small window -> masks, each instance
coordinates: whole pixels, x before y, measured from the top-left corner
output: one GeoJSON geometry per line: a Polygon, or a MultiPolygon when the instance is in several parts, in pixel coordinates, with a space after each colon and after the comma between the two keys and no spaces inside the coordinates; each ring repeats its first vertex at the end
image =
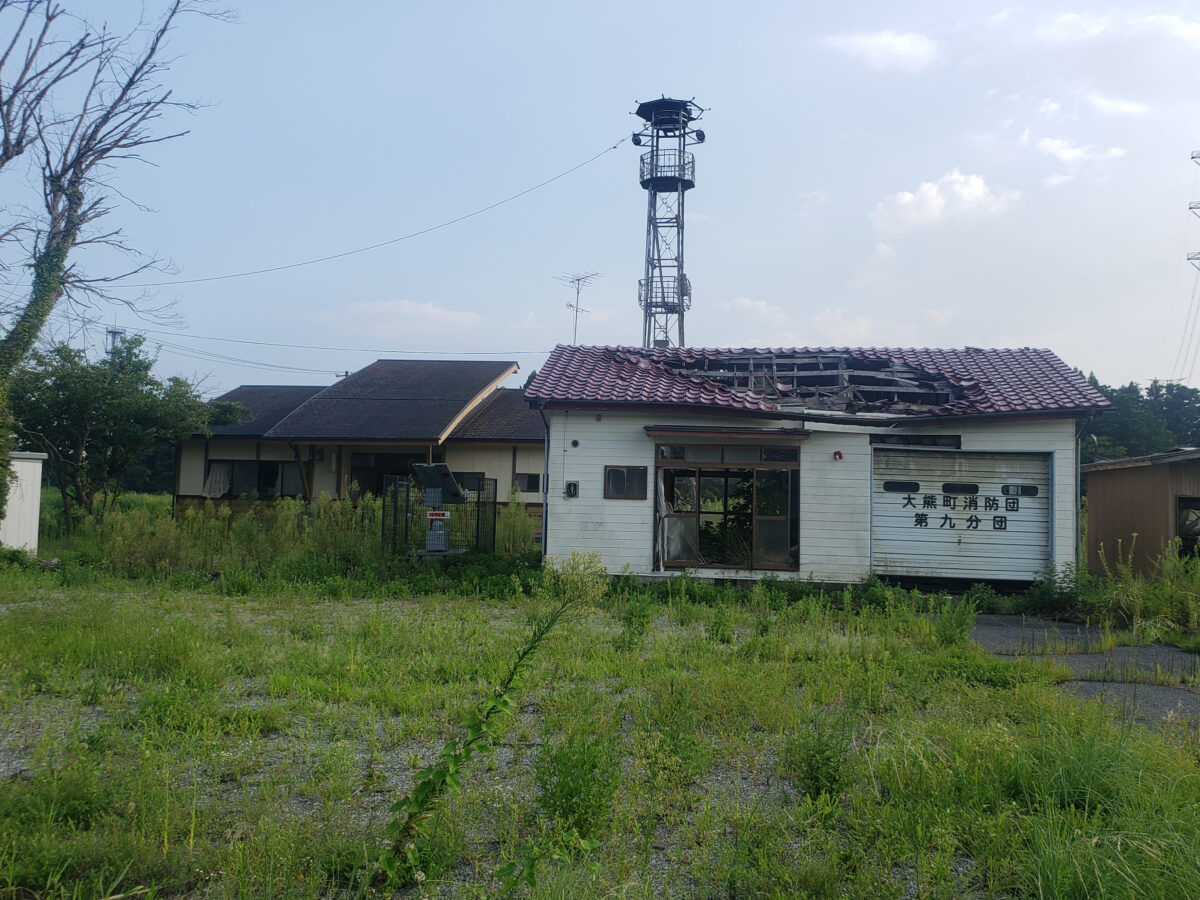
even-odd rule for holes
{"type": "Polygon", "coordinates": [[[724,447],[724,461],[730,463],[756,463],[760,461],[760,448],[757,446],[747,446],[736,445],[724,447]]]}
{"type": "Polygon", "coordinates": [[[606,466],[604,474],[605,489],[604,493],[605,499],[645,500],[647,495],[647,468],[630,466],[606,466]]]}
{"type": "Polygon", "coordinates": [[[1020,496],[1029,497],[1038,496],[1039,490],[1036,485],[1018,484],[1007,484],[1002,486],[1001,493],[1006,496],[1020,496]]]}
{"type": "Polygon", "coordinates": [[[949,482],[942,485],[942,493],[947,494],[974,495],[979,494],[979,488],[978,484],[970,483],[961,483],[949,482]]]}
{"type": "Polygon", "coordinates": [[[721,457],[721,447],[718,445],[689,445],[686,449],[686,457],[689,460],[702,461],[720,461],[721,457]]]}
{"type": "Polygon", "coordinates": [[[668,460],[681,460],[685,459],[685,447],[681,445],[661,445],[659,448],[659,459],[668,460]]]}
{"type": "Polygon", "coordinates": [[[883,491],[888,492],[911,494],[920,493],[920,483],[911,481],[885,481],[883,484],[883,491]]]}
{"type": "Polygon", "coordinates": [[[770,447],[764,446],[762,449],[762,458],[763,462],[794,462],[798,461],[799,449],[795,447],[770,447]]]}
{"type": "Polygon", "coordinates": [[[485,473],[481,472],[453,472],[452,474],[456,482],[461,489],[467,491],[476,492],[482,489],[482,485],[485,478],[485,473]]]}
{"type": "Polygon", "coordinates": [[[517,473],[515,476],[516,483],[520,491],[528,493],[535,493],[540,491],[540,473],[517,473]]]}

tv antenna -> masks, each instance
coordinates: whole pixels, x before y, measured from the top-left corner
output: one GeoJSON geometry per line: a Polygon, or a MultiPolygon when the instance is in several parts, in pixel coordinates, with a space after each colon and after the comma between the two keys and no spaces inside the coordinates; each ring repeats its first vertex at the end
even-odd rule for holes
{"type": "Polygon", "coordinates": [[[597,278],[602,277],[600,273],[594,272],[586,272],[582,273],[556,275],[554,279],[575,288],[575,301],[566,303],[566,308],[573,311],[573,328],[572,345],[577,345],[578,316],[580,312],[586,313],[590,311],[580,306],[580,297],[582,289],[597,278]]]}

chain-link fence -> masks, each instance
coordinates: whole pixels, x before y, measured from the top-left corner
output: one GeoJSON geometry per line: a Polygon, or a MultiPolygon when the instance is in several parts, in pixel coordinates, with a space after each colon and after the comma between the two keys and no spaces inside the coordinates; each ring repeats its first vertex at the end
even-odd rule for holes
{"type": "Polygon", "coordinates": [[[470,490],[465,503],[442,503],[441,490],[434,488],[425,488],[402,476],[388,476],[385,486],[382,528],[383,547],[396,553],[410,555],[443,555],[471,551],[494,552],[497,509],[497,480],[480,478],[477,489],[470,490]]]}

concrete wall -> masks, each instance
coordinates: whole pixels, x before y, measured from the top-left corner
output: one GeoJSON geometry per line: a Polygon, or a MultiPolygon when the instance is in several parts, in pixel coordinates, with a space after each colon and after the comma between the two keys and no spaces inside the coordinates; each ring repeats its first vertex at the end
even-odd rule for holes
{"type": "Polygon", "coordinates": [[[9,455],[16,478],[11,487],[5,514],[0,524],[0,545],[25,549],[32,554],[37,554],[40,511],[42,465],[47,456],[41,453],[14,452],[9,455]]]}

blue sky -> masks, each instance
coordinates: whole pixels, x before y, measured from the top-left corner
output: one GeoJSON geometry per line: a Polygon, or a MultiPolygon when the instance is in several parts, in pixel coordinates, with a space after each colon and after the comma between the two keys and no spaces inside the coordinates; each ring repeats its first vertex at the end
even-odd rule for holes
{"type": "MultiPolygon", "coordinates": [[[[784,3],[428,4],[295,2],[243,2],[234,24],[187,17],[171,38],[169,83],[177,96],[206,106],[167,123],[192,132],[146,154],[153,165],[121,163],[113,182],[128,199],[112,216],[133,244],[174,261],[175,279],[196,279],[294,263],[385,241],[470,213],[553,177],[629,137],[637,101],[665,95],[693,98],[708,110],[687,212],[687,266],[695,300],[686,327],[691,345],[1043,346],[1108,383],[1200,377],[1191,307],[1197,282],[1186,251],[1200,249],[1200,221],[1187,210],[1198,191],[1200,99],[1193,76],[1200,61],[1200,3],[1006,6],[983,3],[784,3]]],[[[271,274],[149,289],[155,302],[173,301],[186,326],[175,335],[155,334],[162,373],[204,377],[209,393],[246,383],[325,383],[380,356],[492,356],[517,360],[527,374],[554,344],[571,340],[570,291],[554,276],[583,270],[603,274],[583,292],[580,343],[637,344],[642,332],[635,287],[642,270],[646,199],[636,180],[638,151],[626,139],[616,149],[552,184],[467,221],[370,252],[271,274]],[[269,347],[207,338],[360,348],[366,352],[269,347]],[[202,350],[274,367],[263,369],[198,358],[202,350]]],[[[137,4],[88,2],[88,15],[121,27],[137,4]]],[[[150,327],[117,306],[86,313],[133,330],[150,327]]],[[[77,328],[60,313],[56,334],[77,328]]],[[[79,257],[92,271],[112,261],[79,257]]]]}

